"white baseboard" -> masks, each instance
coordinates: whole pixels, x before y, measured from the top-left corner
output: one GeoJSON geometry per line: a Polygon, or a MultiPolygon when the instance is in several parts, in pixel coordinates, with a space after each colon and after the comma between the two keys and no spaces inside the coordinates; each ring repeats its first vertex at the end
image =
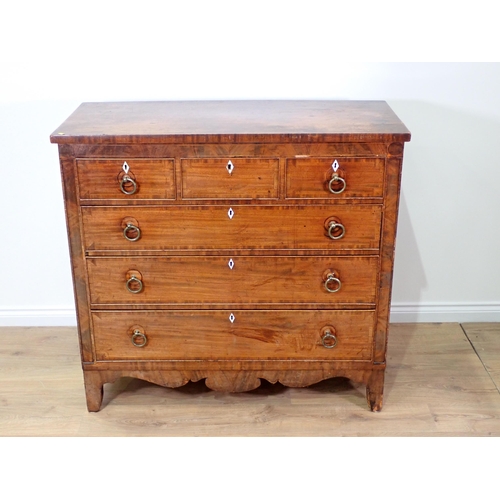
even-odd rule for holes
{"type": "MultiPolygon", "coordinates": [[[[500,303],[470,303],[466,304],[450,303],[392,303],[390,321],[394,323],[402,323],[415,322],[419,323],[430,322],[500,322],[500,303]]],[[[48,309],[0,309],[0,326],[76,326],[76,314],[74,309],[48,309]]]]}
{"type": "Polygon", "coordinates": [[[76,326],[76,313],[73,308],[63,309],[0,309],[0,326],[8,327],[23,326],[27,327],[46,326],[76,326]]]}
{"type": "Polygon", "coordinates": [[[500,322],[500,303],[392,303],[390,318],[390,323],[402,323],[415,322],[419,323],[456,322],[460,323],[471,322],[500,322]]]}

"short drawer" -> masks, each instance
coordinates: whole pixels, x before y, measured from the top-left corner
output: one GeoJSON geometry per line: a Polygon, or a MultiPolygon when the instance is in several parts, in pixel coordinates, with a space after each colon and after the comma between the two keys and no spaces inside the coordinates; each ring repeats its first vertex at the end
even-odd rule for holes
{"type": "Polygon", "coordinates": [[[343,198],[363,198],[368,197],[381,198],[383,194],[385,160],[378,158],[319,158],[310,157],[306,158],[300,158],[286,159],[286,195],[287,199],[304,198],[336,199],[343,198]]]}
{"type": "Polygon", "coordinates": [[[278,199],[279,173],[279,162],[277,158],[197,158],[195,159],[185,159],[181,160],[182,174],[182,198],[187,199],[278,199]]]}
{"type": "Polygon", "coordinates": [[[97,360],[225,360],[229,359],[250,360],[290,360],[294,359],[335,360],[371,360],[375,314],[371,311],[270,311],[221,310],[217,311],[109,312],[99,311],[92,314],[94,339],[97,360]]]}
{"type": "Polygon", "coordinates": [[[251,256],[203,257],[175,257],[142,258],[114,258],[100,257],[87,259],[87,266],[89,275],[91,304],[95,307],[102,305],[118,306],[139,305],[161,305],[190,306],[200,304],[215,307],[263,305],[301,308],[305,305],[328,307],[335,307],[342,304],[372,306],[375,302],[378,262],[378,257],[255,257],[251,256]]]}
{"type": "Polygon", "coordinates": [[[350,250],[354,249],[378,250],[381,224],[381,207],[377,205],[299,206],[251,206],[247,205],[189,206],[175,206],[165,207],[82,207],[85,249],[90,250],[117,251],[172,250],[259,249],[287,249],[350,250]]]}
{"type": "Polygon", "coordinates": [[[83,200],[100,199],[119,200],[162,199],[175,199],[176,195],[174,167],[174,159],[76,159],[80,197],[83,200]]]}

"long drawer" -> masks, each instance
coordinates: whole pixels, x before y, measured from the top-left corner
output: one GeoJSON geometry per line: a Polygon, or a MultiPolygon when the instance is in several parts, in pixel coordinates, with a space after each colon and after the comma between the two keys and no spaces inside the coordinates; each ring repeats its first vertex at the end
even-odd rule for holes
{"type": "Polygon", "coordinates": [[[92,250],[191,250],[230,249],[276,249],[297,250],[301,249],[336,250],[379,250],[381,224],[381,205],[343,206],[261,206],[242,205],[182,206],[177,205],[167,207],[82,207],[85,250],[92,250]]]}
{"type": "Polygon", "coordinates": [[[236,257],[226,256],[222,257],[166,257],[152,258],[140,257],[114,258],[100,257],[87,259],[91,303],[95,306],[110,304],[114,305],[145,304],[151,305],[168,304],[185,305],[202,303],[220,307],[241,304],[281,304],[289,306],[295,304],[316,303],[326,307],[334,307],[339,304],[375,304],[378,257],[236,257]]]}
{"type": "Polygon", "coordinates": [[[254,360],[276,359],[353,360],[371,360],[375,313],[371,311],[268,311],[221,310],[217,311],[109,312],[93,312],[94,340],[97,360],[221,360],[225,359],[254,360]]]}

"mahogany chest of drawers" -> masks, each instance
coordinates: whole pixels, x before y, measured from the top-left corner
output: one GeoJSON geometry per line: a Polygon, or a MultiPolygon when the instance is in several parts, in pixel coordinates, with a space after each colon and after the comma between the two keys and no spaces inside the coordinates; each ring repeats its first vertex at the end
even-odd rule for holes
{"type": "Polygon", "coordinates": [[[50,137],[59,148],[86,397],[89,411],[100,410],[104,385],[123,376],[135,377],[168,387],[178,387],[203,378],[210,389],[234,392],[256,389],[262,379],[300,388],[338,375],[366,384],[368,404],[372,410],[381,410],[382,401],[395,238],[404,143],[410,140],[410,133],[384,101],[197,101],[187,102],[84,103],[50,137]]]}

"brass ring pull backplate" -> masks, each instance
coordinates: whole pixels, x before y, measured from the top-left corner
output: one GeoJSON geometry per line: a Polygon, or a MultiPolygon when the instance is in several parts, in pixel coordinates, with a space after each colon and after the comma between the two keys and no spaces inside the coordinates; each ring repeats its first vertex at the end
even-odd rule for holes
{"type": "Polygon", "coordinates": [[[127,195],[132,195],[136,193],[138,187],[136,181],[129,176],[128,175],[124,175],[121,180],[120,183],[120,188],[123,193],[127,195]],[[132,184],[132,189],[127,191],[126,186],[127,184],[132,184]]]}
{"type": "Polygon", "coordinates": [[[133,333],[131,339],[132,344],[136,347],[145,347],[148,341],[146,335],[142,332],[140,330],[136,329],[133,333]]]}
{"type": "Polygon", "coordinates": [[[336,335],[334,335],[330,329],[325,329],[321,341],[322,339],[322,344],[325,348],[330,349],[336,347],[338,341],[336,335]]]}
{"type": "Polygon", "coordinates": [[[129,292],[135,294],[140,293],[143,289],[143,284],[142,280],[134,275],[133,275],[127,280],[126,285],[126,287],[129,292]],[[137,286],[137,288],[131,288],[134,287],[137,286]]]}
{"type": "Polygon", "coordinates": [[[123,231],[123,234],[126,240],[133,242],[139,240],[141,236],[141,232],[139,227],[131,223],[127,223],[126,226],[123,231]],[[135,237],[129,237],[128,233],[133,231],[137,233],[135,237]]]}
{"type": "Polygon", "coordinates": [[[346,181],[336,173],[334,173],[328,185],[329,191],[333,194],[341,194],[346,188],[346,181]],[[342,185],[340,189],[334,190],[334,185],[338,183],[341,183],[342,185]]]}
{"type": "Polygon", "coordinates": [[[324,286],[327,292],[331,293],[335,293],[339,291],[341,288],[342,284],[339,278],[335,277],[332,273],[328,274],[326,279],[324,283],[324,286]]]}
{"type": "Polygon", "coordinates": [[[345,229],[344,225],[340,223],[335,221],[331,221],[329,224],[328,229],[328,236],[333,240],[337,240],[343,238],[345,234],[345,229]],[[339,228],[340,230],[340,234],[335,235],[334,232],[338,230],[339,228]]]}

